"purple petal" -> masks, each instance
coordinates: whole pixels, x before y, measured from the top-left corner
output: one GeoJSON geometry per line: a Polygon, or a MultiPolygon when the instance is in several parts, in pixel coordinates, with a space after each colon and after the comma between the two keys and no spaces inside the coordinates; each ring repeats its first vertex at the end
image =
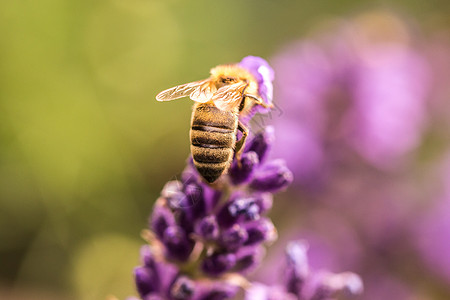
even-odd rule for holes
{"type": "Polygon", "coordinates": [[[145,266],[151,268],[155,268],[155,262],[149,245],[145,245],[141,247],[140,254],[141,260],[144,265],[145,266]]]}
{"type": "Polygon", "coordinates": [[[293,175],[291,171],[287,168],[283,160],[273,160],[266,164],[260,169],[256,172],[254,178],[251,183],[250,187],[256,190],[263,192],[270,192],[274,193],[279,191],[287,187],[293,180],[293,175]]]}
{"type": "Polygon", "coordinates": [[[163,197],[168,200],[167,201],[170,208],[174,210],[178,210],[185,207],[189,207],[188,199],[183,191],[184,187],[183,183],[179,181],[171,181],[167,183],[166,184],[161,193],[162,197],[163,197]]]}
{"type": "Polygon", "coordinates": [[[278,286],[267,286],[263,284],[259,283],[252,283],[251,287],[246,290],[245,296],[245,300],[297,300],[298,298],[291,294],[289,294],[285,291],[284,291],[282,287],[278,286]]]}
{"type": "Polygon", "coordinates": [[[247,142],[245,148],[245,152],[249,152],[253,151],[257,154],[260,162],[264,162],[270,150],[273,143],[274,143],[275,137],[274,128],[271,126],[266,126],[264,130],[257,133],[251,140],[247,142]]]}
{"type": "Polygon", "coordinates": [[[224,282],[217,282],[213,282],[199,283],[199,289],[203,290],[199,293],[198,300],[219,300],[232,299],[237,293],[239,289],[238,286],[231,285],[224,282]]]}
{"type": "Polygon", "coordinates": [[[235,160],[230,169],[228,174],[230,178],[232,183],[235,185],[246,183],[250,180],[254,169],[259,163],[258,155],[255,152],[251,151],[243,154],[241,158],[241,167],[239,167],[237,161],[235,160]]]}
{"type": "Polygon", "coordinates": [[[184,192],[186,196],[186,206],[183,208],[186,208],[185,212],[189,211],[193,218],[197,217],[197,216],[205,214],[205,201],[203,195],[203,191],[202,186],[196,183],[188,183],[190,184],[185,184],[184,192]]]}
{"type": "Polygon", "coordinates": [[[242,198],[232,202],[228,209],[229,209],[230,214],[234,217],[238,217],[236,216],[243,215],[247,217],[247,218],[251,220],[258,219],[259,217],[259,208],[255,203],[253,198],[242,198]]]}
{"type": "Polygon", "coordinates": [[[159,280],[157,275],[150,269],[146,267],[137,267],[134,271],[135,281],[138,293],[140,294],[141,298],[143,298],[150,293],[158,290],[159,284],[159,280]]]}
{"type": "Polygon", "coordinates": [[[161,296],[155,293],[152,293],[143,298],[143,300],[164,300],[166,299],[162,297],[164,296],[161,296]]]}
{"type": "Polygon", "coordinates": [[[260,263],[265,252],[264,247],[250,246],[248,247],[244,247],[239,249],[236,253],[236,264],[233,269],[233,271],[244,273],[251,271],[257,267],[260,263]]]}
{"type": "Polygon", "coordinates": [[[163,237],[164,231],[167,227],[174,225],[175,225],[175,218],[171,210],[166,206],[162,204],[158,203],[156,203],[153,208],[153,212],[149,221],[150,225],[150,227],[155,234],[161,239],[163,237]]]}
{"type": "Polygon", "coordinates": [[[195,282],[185,276],[179,276],[175,281],[172,286],[170,290],[170,293],[171,299],[178,300],[188,300],[192,299],[196,289],[195,282]]]}
{"type": "Polygon", "coordinates": [[[273,224],[270,220],[271,219],[263,218],[262,219],[252,222],[245,224],[245,229],[247,230],[248,238],[245,244],[246,246],[253,245],[264,242],[271,242],[277,239],[277,233],[275,228],[273,224]]]}
{"type": "Polygon", "coordinates": [[[173,197],[177,197],[179,194],[183,194],[182,190],[183,188],[183,184],[179,181],[173,180],[175,181],[170,181],[166,183],[161,192],[161,196],[164,198],[169,199],[173,197]]]}
{"type": "Polygon", "coordinates": [[[205,214],[209,214],[217,204],[220,200],[222,196],[222,191],[218,190],[216,190],[207,185],[203,185],[203,199],[205,207],[205,214]]]}
{"type": "Polygon", "coordinates": [[[324,271],[318,273],[313,276],[311,284],[310,289],[307,294],[309,299],[326,300],[331,298],[340,297],[337,295],[344,295],[347,297],[355,296],[361,294],[363,290],[363,286],[362,281],[359,276],[355,274],[350,272],[335,274],[329,272],[324,271]]]}
{"type": "Polygon", "coordinates": [[[173,259],[182,261],[186,260],[189,256],[191,252],[193,247],[193,243],[187,239],[186,233],[181,227],[177,226],[170,226],[164,231],[163,240],[166,247],[167,253],[168,256],[173,259]]]}
{"type": "Polygon", "coordinates": [[[306,280],[309,275],[309,266],[307,256],[307,252],[308,246],[306,242],[300,241],[295,241],[288,244],[286,248],[286,261],[287,265],[286,269],[285,276],[286,287],[288,291],[296,295],[300,295],[303,289],[306,280]]]}
{"type": "Polygon", "coordinates": [[[198,222],[195,227],[195,232],[206,240],[210,240],[217,239],[219,235],[219,226],[216,218],[214,215],[210,215],[206,217],[205,217],[198,221],[198,222]]]}
{"type": "Polygon", "coordinates": [[[232,227],[224,231],[221,236],[221,242],[222,246],[228,250],[233,251],[237,250],[238,248],[246,242],[248,238],[248,234],[246,230],[241,226],[238,224],[234,224],[232,227]]]}
{"type": "Polygon", "coordinates": [[[201,183],[202,181],[200,178],[200,176],[196,170],[195,166],[194,166],[192,157],[190,155],[187,161],[187,165],[183,171],[181,176],[183,184],[196,183],[201,183]]]}
{"type": "Polygon", "coordinates": [[[222,254],[214,253],[204,259],[202,266],[203,271],[208,274],[215,276],[225,272],[231,269],[236,263],[236,257],[235,255],[230,253],[226,253],[222,254]]]}
{"type": "Polygon", "coordinates": [[[234,223],[245,220],[254,220],[259,218],[259,211],[260,209],[254,197],[248,197],[244,195],[240,192],[235,192],[230,198],[226,206],[222,208],[218,215],[218,220],[220,225],[224,227],[231,227],[234,223]]]}
{"type": "Polygon", "coordinates": [[[263,194],[259,194],[255,195],[255,202],[259,209],[260,214],[262,214],[269,211],[272,207],[273,203],[273,195],[270,193],[261,193],[263,194]]]}
{"type": "MultiPolygon", "coordinates": [[[[267,62],[263,59],[259,57],[253,56],[248,56],[243,58],[239,64],[241,66],[247,69],[254,76],[257,81],[259,87],[258,91],[264,103],[268,104],[272,104],[273,92],[273,87],[272,82],[274,78],[274,71],[267,62]]],[[[268,110],[261,107],[260,110],[261,112],[265,112],[268,110]]]]}

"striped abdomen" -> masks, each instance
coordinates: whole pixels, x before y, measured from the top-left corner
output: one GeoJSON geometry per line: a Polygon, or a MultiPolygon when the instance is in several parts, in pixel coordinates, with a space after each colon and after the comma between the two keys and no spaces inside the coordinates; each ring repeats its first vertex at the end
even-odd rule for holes
{"type": "Polygon", "coordinates": [[[190,135],[191,143],[191,151],[194,163],[198,171],[207,182],[211,183],[218,179],[222,173],[228,169],[233,157],[234,147],[236,140],[236,133],[238,121],[237,115],[229,111],[222,111],[211,104],[196,104],[193,111],[190,135]]]}

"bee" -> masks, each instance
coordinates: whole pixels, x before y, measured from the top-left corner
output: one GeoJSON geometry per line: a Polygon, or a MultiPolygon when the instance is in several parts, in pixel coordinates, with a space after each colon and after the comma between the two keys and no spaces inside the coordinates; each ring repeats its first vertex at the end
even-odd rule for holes
{"type": "Polygon", "coordinates": [[[253,75],[246,69],[236,64],[232,65],[220,65],[211,69],[209,78],[176,86],[161,92],[155,97],[159,101],[169,101],[189,96],[191,100],[195,101],[191,119],[190,140],[193,162],[200,175],[209,183],[215,182],[222,174],[226,173],[235,155],[239,165],[244,144],[249,131],[240,118],[247,115],[255,104],[267,108],[271,108],[272,104],[265,104],[258,92],[258,83],[253,75]],[[237,141],[237,131],[242,132],[242,137],[237,141]]]}

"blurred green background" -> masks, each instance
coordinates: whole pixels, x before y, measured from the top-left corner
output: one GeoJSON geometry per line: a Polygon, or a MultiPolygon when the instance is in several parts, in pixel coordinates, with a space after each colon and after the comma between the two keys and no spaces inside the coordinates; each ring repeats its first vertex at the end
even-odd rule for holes
{"type": "Polygon", "coordinates": [[[238,61],[246,55],[257,55],[268,59],[288,43],[302,38],[321,21],[337,17],[350,17],[358,13],[379,8],[392,10],[413,20],[428,32],[449,26],[449,2],[444,0],[414,1],[279,1],[259,0],[199,1],[107,0],[99,1],[73,0],[7,1],[0,1],[0,299],[103,299],[110,293],[122,299],[135,293],[131,274],[134,266],[138,264],[138,251],[142,241],[139,234],[146,224],[152,205],[164,183],[180,173],[189,154],[188,135],[191,103],[187,101],[158,104],[153,97],[160,91],[178,84],[207,77],[210,68],[219,64],[238,61]]]}

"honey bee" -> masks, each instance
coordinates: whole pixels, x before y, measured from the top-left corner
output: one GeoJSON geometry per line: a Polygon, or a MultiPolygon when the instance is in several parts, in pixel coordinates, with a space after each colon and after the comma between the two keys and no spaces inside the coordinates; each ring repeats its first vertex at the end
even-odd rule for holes
{"type": "Polygon", "coordinates": [[[247,127],[241,122],[240,117],[247,115],[254,105],[260,105],[265,108],[271,108],[272,104],[265,104],[258,93],[258,83],[253,75],[246,69],[238,65],[220,65],[211,69],[209,78],[176,86],[161,92],[155,97],[159,101],[169,101],[189,96],[191,100],[195,101],[193,108],[190,133],[191,151],[194,164],[200,175],[209,183],[215,182],[222,174],[226,173],[231,164],[234,154],[240,165],[240,159],[248,132],[247,127]],[[237,130],[242,131],[242,137],[237,141],[237,130]]]}

